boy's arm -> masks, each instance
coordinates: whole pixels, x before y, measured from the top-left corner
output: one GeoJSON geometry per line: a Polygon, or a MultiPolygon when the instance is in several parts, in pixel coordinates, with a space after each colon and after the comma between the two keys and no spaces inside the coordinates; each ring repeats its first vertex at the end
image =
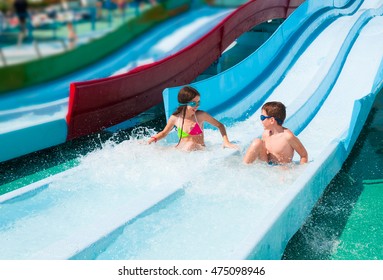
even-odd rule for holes
{"type": "Polygon", "coordinates": [[[298,138],[291,132],[291,133],[290,137],[288,137],[290,145],[300,156],[300,164],[307,163],[308,161],[308,154],[306,149],[298,138]]]}

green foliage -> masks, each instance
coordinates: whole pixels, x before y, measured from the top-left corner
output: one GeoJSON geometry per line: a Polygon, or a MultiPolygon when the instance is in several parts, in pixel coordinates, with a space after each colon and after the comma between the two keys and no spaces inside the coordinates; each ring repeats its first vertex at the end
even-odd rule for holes
{"type": "Polygon", "coordinates": [[[1,10],[4,14],[5,13],[10,10],[12,3],[13,0],[0,0],[0,12],[1,10]]]}

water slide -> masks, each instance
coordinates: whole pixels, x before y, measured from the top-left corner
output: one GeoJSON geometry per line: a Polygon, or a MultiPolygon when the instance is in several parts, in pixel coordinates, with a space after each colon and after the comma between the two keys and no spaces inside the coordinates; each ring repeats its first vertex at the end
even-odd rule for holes
{"type": "MultiPolygon", "coordinates": [[[[368,114],[376,93],[382,88],[383,70],[382,1],[306,1],[292,14],[266,43],[245,61],[213,78],[194,84],[202,93],[202,109],[211,110],[219,118],[227,123],[229,136],[245,149],[252,139],[260,135],[262,129],[259,120],[259,107],[265,100],[280,100],[287,105],[288,115],[286,125],[296,133],[309,151],[310,163],[304,166],[295,166],[288,170],[257,164],[246,166],[241,163],[243,153],[220,149],[221,140],[218,132],[206,127],[207,150],[200,153],[185,153],[169,148],[174,142],[173,137],[156,145],[146,145],[142,142],[152,131],[136,130],[130,139],[120,144],[106,143],[103,148],[84,157],[80,166],[1,197],[2,214],[1,233],[2,259],[205,259],[279,259],[289,239],[301,225],[331,179],[338,171],[351,149],[368,114]],[[209,101],[215,98],[223,102],[218,105],[209,101]],[[227,97],[222,89],[234,95],[227,97]],[[213,87],[219,82],[223,87],[213,87]],[[246,84],[241,79],[249,79],[246,84]]],[[[177,88],[169,88],[164,93],[165,108],[170,113],[177,88]]]]}
{"type": "MultiPolygon", "coordinates": [[[[262,128],[259,124],[260,107],[265,101],[279,100],[287,105],[288,118],[284,125],[293,130],[303,142],[309,152],[310,162],[306,167],[299,167],[300,174],[295,174],[296,178],[287,184],[273,180],[272,183],[287,188],[283,191],[273,189],[272,194],[278,194],[274,203],[260,216],[254,216],[258,227],[246,236],[231,256],[235,258],[276,259],[280,258],[289,239],[300,227],[328,184],[340,169],[351,150],[364,124],[376,95],[383,87],[383,53],[381,49],[383,43],[381,27],[383,19],[383,1],[328,1],[319,5],[334,4],[340,8],[336,13],[332,9],[311,22],[308,28],[290,43],[290,47],[280,56],[267,44],[278,45],[278,41],[289,40],[289,38],[277,39],[278,33],[260,49],[234,69],[206,81],[194,84],[202,93],[202,109],[209,111],[224,122],[231,125],[229,135],[241,136],[239,142],[247,147],[253,138],[261,136],[262,128]],[[220,96],[208,94],[212,88],[218,89],[220,96]],[[266,70],[273,64],[272,72],[266,70]],[[269,58],[271,62],[264,64],[269,58]],[[251,134],[247,133],[250,128],[251,134]]],[[[287,35],[290,30],[289,23],[297,22],[295,18],[301,12],[316,14],[317,10],[313,2],[307,1],[283,25],[279,35],[287,35]]],[[[168,118],[176,106],[178,87],[164,91],[164,100],[168,118]]],[[[261,194],[264,199],[271,199],[270,195],[261,194]]],[[[257,185],[256,190],[266,191],[257,185]]]]}
{"type": "Polygon", "coordinates": [[[173,54],[189,45],[207,33],[234,9],[228,8],[217,8],[205,6],[187,11],[164,22],[146,32],[145,36],[138,37],[114,53],[83,69],[61,77],[52,81],[21,89],[0,94],[0,140],[1,146],[0,161],[4,161],[36,151],[63,143],[67,140],[67,129],[66,116],[68,109],[69,86],[71,82],[93,80],[118,75],[138,66],[156,61],[173,54]]]}

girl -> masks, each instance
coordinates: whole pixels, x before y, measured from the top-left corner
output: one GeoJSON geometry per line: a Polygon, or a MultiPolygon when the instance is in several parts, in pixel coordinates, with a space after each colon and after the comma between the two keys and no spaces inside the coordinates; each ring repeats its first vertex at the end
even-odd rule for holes
{"type": "Polygon", "coordinates": [[[195,89],[189,86],[185,86],[178,92],[178,98],[179,106],[169,119],[167,124],[163,130],[150,138],[147,143],[155,142],[167,136],[167,135],[175,126],[177,129],[179,140],[176,146],[177,148],[188,151],[200,150],[205,147],[203,129],[204,122],[207,122],[218,128],[223,138],[223,147],[238,149],[238,147],[230,142],[227,136],[225,126],[207,113],[198,109],[200,102],[200,93],[195,89]]]}

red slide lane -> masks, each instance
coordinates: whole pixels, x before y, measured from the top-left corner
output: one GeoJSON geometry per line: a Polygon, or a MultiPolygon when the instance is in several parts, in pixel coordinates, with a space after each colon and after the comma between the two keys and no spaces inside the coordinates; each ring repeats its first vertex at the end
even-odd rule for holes
{"type": "Polygon", "coordinates": [[[236,9],[211,31],[197,41],[173,55],[156,62],[138,67],[124,74],[106,78],[82,82],[71,83],[67,120],[68,128],[67,140],[90,134],[132,118],[158,104],[162,101],[162,92],[165,88],[189,83],[210,66],[235,39],[255,26],[270,19],[285,18],[305,0],[252,0],[236,9]]]}

